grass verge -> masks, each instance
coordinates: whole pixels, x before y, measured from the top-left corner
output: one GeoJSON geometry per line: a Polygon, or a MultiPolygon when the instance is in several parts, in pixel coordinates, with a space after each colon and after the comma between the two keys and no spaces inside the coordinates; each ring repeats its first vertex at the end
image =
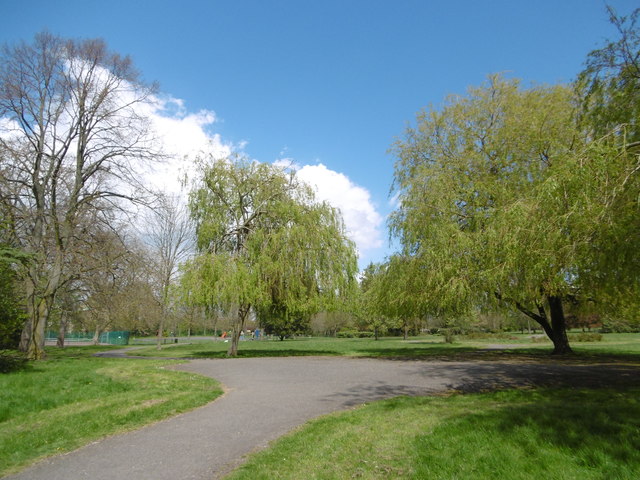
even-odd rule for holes
{"type": "MultiPolygon", "coordinates": [[[[551,343],[534,343],[530,336],[518,334],[507,336],[488,336],[482,339],[459,337],[454,344],[443,343],[442,337],[435,335],[413,337],[406,341],[397,337],[388,337],[377,340],[366,338],[339,338],[317,337],[289,339],[283,341],[275,340],[245,341],[240,343],[238,357],[302,356],[307,355],[334,355],[372,357],[431,358],[445,360],[456,360],[477,359],[496,360],[519,358],[544,360],[550,358],[551,343]]],[[[593,357],[594,361],[603,361],[602,355],[619,356],[618,361],[640,361],[640,334],[605,334],[600,342],[575,342],[573,347],[577,354],[572,360],[587,361],[593,357]]],[[[142,347],[130,352],[135,355],[157,357],[190,358],[225,358],[229,344],[219,340],[194,343],[182,343],[167,345],[158,350],[154,347],[142,347]]],[[[604,359],[609,362],[616,359],[604,359]]]]}
{"type": "Polygon", "coordinates": [[[399,398],[373,403],[355,410],[334,414],[312,421],[297,431],[277,441],[268,449],[253,455],[248,462],[228,476],[228,480],[293,479],[378,479],[387,478],[410,479],[474,479],[511,480],[543,478],[569,480],[609,479],[628,480],[637,479],[640,466],[640,388],[619,390],[513,390],[483,394],[457,395],[442,397],[399,398]]]}
{"type": "Polygon", "coordinates": [[[0,476],[9,474],[43,457],[72,450],[101,437],[134,429],[207,403],[222,393],[218,383],[211,379],[191,373],[170,370],[165,367],[178,362],[167,360],[138,360],[97,358],[90,356],[105,347],[72,347],[61,350],[53,348],[47,350],[49,356],[48,360],[31,364],[24,370],[0,375],[0,476]]]}

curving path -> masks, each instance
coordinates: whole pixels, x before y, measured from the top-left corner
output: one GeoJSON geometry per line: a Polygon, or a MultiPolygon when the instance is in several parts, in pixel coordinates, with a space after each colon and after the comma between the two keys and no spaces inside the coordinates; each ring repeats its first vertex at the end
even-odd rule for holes
{"type": "Polygon", "coordinates": [[[129,478],[133,480],[215,479],[220,477],[242,462],[246,454],[265,447],[271,441],[310,419],[333,411],[350,408],[370,401],[401,395],[423,395],[452,389],[473,391],[529,384],[596,385],[613,382],[628,385],[640,385],[640,370],[632,367],[603,365],[597,366],[513,364],[492,362],[444,362],[409,360],[362,359],[339,357],[289,357],[206,360],[194,360],[177,368],[217,378],[226,388],[226,394],[208,405],[130,433],[109,437],[67,454],[53,457],[9,478],[15,480],[73,480],[80,479],[105,480],[129,478]]]}

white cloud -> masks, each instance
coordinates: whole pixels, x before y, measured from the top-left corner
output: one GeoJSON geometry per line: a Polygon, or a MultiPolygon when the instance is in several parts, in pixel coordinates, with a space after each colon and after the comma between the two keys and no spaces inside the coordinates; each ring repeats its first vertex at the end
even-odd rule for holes
{"type": "Polygon", "coordinates": [[[167,161],[155,166],[147,176],[148,180],[154,187],[173,193],[178,193],[181,189],[180,180],[186,175],[192,176],[194,172],[194,160],[199,156],[210,155],[216,158],[224,158],[229,156],[234,148],[231,144],[223,142],[219,134],[212,134],[208,130],[217,120],[215,113],[210,110],[203,110],[193,113],[188,112],[184,105],[183,100],[168,96],[155,98],[147,105],[148,111],[144,114],[150,119],[152,128],[160,144],[161,151],[169,157],[167,161]]]}
{"type": "MultiPolygon", "coordinates": [[[[383,246],[381,227],[383,219],[376,209],[372,202],[370,194],[366,189],[353,183],[346,175],[332,170],[320,163],[316,165],[295,166],[298,176],[308,184],[315,188],[317,198],[327,202],[342,212],[349,237],[356,243],[358,250],[361,255],[366,252],[383,246]]],[[[291,159],[286,159],[275,162],[282,166],[291,166],[291,159]]]]}

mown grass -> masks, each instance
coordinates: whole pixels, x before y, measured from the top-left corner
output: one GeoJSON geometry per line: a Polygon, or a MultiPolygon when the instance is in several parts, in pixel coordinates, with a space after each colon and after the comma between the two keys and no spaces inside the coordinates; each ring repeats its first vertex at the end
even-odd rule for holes
{"type": "MultiPolygon", "coordinates": [[[[548,357],[552,347],[550,342],[532,341],[531,335],[515,334],[507,335],[488,335],[481,338],[458,336],[453,344],[448,344],[438,335],[413,337],[406,341],[397,337],[388,337],[377,340],[365,338],[345,338],[341,339],[321,337],[287,339],[283,341],[275,340],[245,341],[240,343],[238,357],[245,357],[323,355],[359,356],[368,357],[434,358],[452,360],[459,360],[480,358],[489,360],[525,357],[529,359],[533,357],[543,360],[548,357]]],[[[574,360],[602,360],[602,356],[620,356],[619,360],[630,361],[640,361],[640,334],[605,334],[599,342],[574,342],[572,346],[577,355],[574,360]]],[[[206,342],[173,344],[164,346],[160,351],[153,347],[142,347],[132,351],[131,355],[177,358],[225,358],[229,344],[219,340],[206,342]]]]}
{"type": "Polygon", "coordinates": [[[48,360],[28,365],[25,370],[0,375],[0,477],[41,458],[74,449],[100,437],[134,429],[141,426],[196,407],[211,401],[222,393],[218,383],[211,379],[190,373],[170,370],[165,368],[177,362],[166,360],[140,360],[96,358],[91,354],[106,347],[73,347],[64,349],[48,348],[48,360]]]}
{"type": "Polygon", "coordinates": [[[228,480],[291,479],[378,479],[387,478],[410,479],[490,479],[494,480],[545,479],[607,479],[632,480],[640,477],[640,388],[622,390],[514,390],[483,394],[455,395],[447,397],[398,398],[374,403],[355,410],[334,414],[312,421],[297,431],[276,441],[271,447],[250,457],[249,461],[229,476],[228,480]]]}
{"type": "MultiPolygon", "coordinates": [[[[438,337],[425,337],[408,341],[397,338],[383,338],[377,341],[373,339],[317,337],[301,337],[282,341],[278,340],[241,341],[239,346],[238,357],[304,356],[315,355],[346,356],[419,356],[446,355],[475,350],[475,347],[469,347],[462,344],[446,344],[438,337]]],[[[188,344],[176,344],[163,346],[161,350],[151,347],[136,348],[131,355],[185,358],[224,358],[230,344],[218,340],[188,344]]]]}

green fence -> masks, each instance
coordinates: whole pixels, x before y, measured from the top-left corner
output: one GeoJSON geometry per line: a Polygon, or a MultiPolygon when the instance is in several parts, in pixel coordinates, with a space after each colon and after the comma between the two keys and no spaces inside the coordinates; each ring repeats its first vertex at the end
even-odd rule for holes
{"type": "MultiPolygon", "coordinates": [[[[99,339],[99,343],[103,344],[120,345],[128,345],[129,341],[130,333],[129,331],[115,331],[113,332],[105,332],[100,335],[99,339]]],[[[89,342],[93,340],[93,333],[73,332],[65,334],[65,343],[70,343],[89,342]]],[[[47,331],[46,340],[52,341],[56,341],[57,337],[57,332],[53,331],[47,331]]]]}

